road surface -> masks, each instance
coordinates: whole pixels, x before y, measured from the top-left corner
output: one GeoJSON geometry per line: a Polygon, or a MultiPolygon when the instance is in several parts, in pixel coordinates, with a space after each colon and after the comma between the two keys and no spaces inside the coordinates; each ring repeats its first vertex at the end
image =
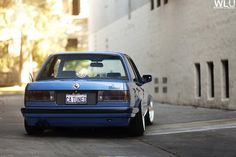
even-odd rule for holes
{"type": "Polygon", "coordinates": [[[19,109],[23,106],[23,95],[10,95],[8,96],[0,96],[0,157],[43,157],[47,156],[54,157],[62,156],[91,157],[177,157],[223,157],[236,157],[236,111],[225,111],[212,109],[196,108],[185,106],[179,106],[163,104],[155,104],[156,115],[155,116],[155,122],[153,126],[148,126],[144,137],[128,137],[124,129],[84,129],[78,130],[66,129],[46,132],[43,136],[30,136],[26,135],[23,125],[23,119],[19,109]]]}

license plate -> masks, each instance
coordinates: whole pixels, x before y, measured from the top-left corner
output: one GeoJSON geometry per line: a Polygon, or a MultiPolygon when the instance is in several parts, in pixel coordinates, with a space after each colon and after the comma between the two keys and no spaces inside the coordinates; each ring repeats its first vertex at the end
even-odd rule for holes
{"type": "Polygon", "coordinates": [[[66,104],[86,104],[87,102],[87,94],[66,94],[66,104]]]}

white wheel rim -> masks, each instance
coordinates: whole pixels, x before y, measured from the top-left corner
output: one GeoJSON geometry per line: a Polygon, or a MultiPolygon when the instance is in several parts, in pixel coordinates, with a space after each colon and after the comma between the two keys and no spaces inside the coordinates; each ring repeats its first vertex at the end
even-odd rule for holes
{"type": "Polygon", "coordinates": [[[143,115],[142,116],[143,129],[145,131],[146,128],[145,123],[145,119],[143,115]]]}
{"type": "Polygon", "coordinates": [[[150,122],[153,122],[154,120],[154,115],[153,102],[151,100],[150,104],[149,115],[150,122]]]}

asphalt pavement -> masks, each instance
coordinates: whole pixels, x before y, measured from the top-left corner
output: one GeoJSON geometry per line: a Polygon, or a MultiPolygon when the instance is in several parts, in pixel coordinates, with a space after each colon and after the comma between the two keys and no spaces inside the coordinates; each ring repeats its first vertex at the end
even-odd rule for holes
{"type": "Polygon", "coordinates": [[[145,135],[141,137],[129,137],[126,133],[126,129],[116,128],[106,128],[74,129],[65,129],[50,131],[50,130],[41,136],[30,136],[26,135],[23,125],[23,118],[20,112],[20,108],[23,107],[23,95],[10,95],[6,96],[0,96],[0,157],[37,157],[52,156],[103,157],[177,157],[236,157],[236,111],[229,111],[213,109],[200,108],[196,108],[189,106],[180,106],[155,103],[155,122],[153,126],[148,126],[145,135]]]}

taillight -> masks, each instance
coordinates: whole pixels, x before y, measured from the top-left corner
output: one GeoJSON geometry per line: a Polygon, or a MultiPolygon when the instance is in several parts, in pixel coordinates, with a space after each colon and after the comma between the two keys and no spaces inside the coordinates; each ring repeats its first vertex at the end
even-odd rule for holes
{"type": "Polygon", "coordinates": [[[129,93],[128,91],[98,91],[98,101],[129,101],[130,98],[129,93]]]}
{"type": "Polygon", "coordinates": [[[55,95],[54,93],[56,92],[52,91],[32,91],[26,90],[25,93],[25,101],[54,101],[55,99],[55,95]]]}

